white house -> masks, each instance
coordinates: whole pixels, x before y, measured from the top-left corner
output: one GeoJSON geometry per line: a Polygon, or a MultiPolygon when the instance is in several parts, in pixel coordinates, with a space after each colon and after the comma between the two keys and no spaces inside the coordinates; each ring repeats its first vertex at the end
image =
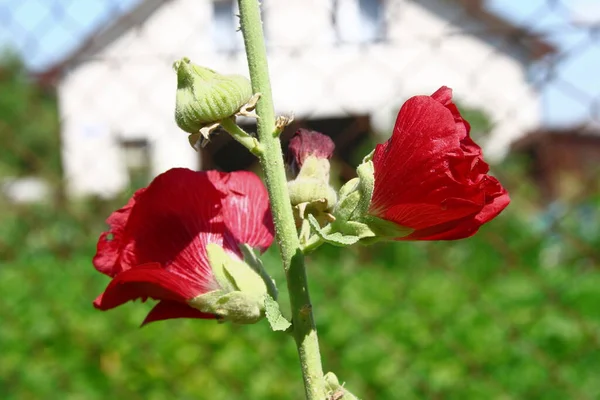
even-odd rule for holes
{"type": "MultiPolygon", "coordinates": [[[[389,135],[399,105],[408,97],[417,94],[429,94],[442,85],[451,86],[460,103],[484,110],[495,125],[486,145],[489,156],[501,157],[515,137],[538,126],[540,118],[539,95],[528,81],[528,64],[552,50],[549,46],[486,11],[479,0],[264,0],[263,14],[276,112],[294,112],[297,119],[334,118],[356,115],[368,116],[373,130],[389,135]]],[[[77,52],[48,72],[57,77],[62,124],[63,164],[69,191],[73,195],[92,194],[110,197],[127,187],[136,168],[148,165],[153,175],[175,166],[199,168],[199,157],[189,146],[186,135],[176,127],[173,116],[176,81],[171,62],[184,56],[224,73],[247,73],[246,60],[238,27],[235,2],[226,0],[143,0],[137,7],[92,37],[77,52]]]]}

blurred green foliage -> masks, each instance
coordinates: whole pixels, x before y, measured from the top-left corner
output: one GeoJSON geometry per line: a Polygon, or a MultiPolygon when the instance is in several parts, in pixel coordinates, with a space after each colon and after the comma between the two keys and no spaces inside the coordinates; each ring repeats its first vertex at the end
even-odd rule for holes
{"type": "Polygon", "coordinates": [[[0,120],[0,139],[2,143],[0,147],[0,176],[20,176],[33,175],[53,178],[57,177],[60,171],[60,147],[58,109],[56,94],[53,90],[49,90],[34,82],[26,69],[24,64],[15,53],[9,50],[0,51],[0,120]]]}
{"type": "MultiPolygon", "coordinates": [[[[530,200],[532,190],[523,177],[506,165],[504,181],[512,189],[513,203],[503,214],[470,239],[456,242],[426,243],[385,243],[365,248],[341,249],[325,246],[309,257],[309,273],[325,368],[335,372],[354,393],[365,399],[600,399],[600,253],[600,200],[586,198],[578,203],[541,209],[530,200]]],[[[2,298],[0,305],[0,398],[10,400],[49,398],[72,399],[303,399],[303,391],[295,347],[286,334],[270,332],[266,322],[248,327],[197,320],[172,320],[138,327],[152,304],[132,303],[103,314],[90,305],[109,280],[94,270],[90,262],[103,219],[116,205],[96,201],[72,205],[62,210],[58,207],[0,205],[0,291],[2,298]]],[[[275,248],[265,254],[266,265],[280,285],[284,307],[287,296],[275,248]]]]}

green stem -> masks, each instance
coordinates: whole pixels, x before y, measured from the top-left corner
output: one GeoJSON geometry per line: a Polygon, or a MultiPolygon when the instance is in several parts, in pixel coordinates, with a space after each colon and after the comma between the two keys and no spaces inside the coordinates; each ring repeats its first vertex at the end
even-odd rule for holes
{"type": "Polygon", "coordinates": [[[315,234],[315,235],[311,236],[306,242],[301,245],[301,247],[303,254],[307,254],[313,251],[322,245],[324,242],[322,238],[315,234]]]}
{"type": "Polygon", "coordinates": [[[307,400],[322,400],[327,397],[318,341],[309,294],[303,255],[300,248],[288,192],[280,140],[276,132],[275,117],[267,63],[265,43],[258,0],[238,0],[240,13],[240,22],[245,44],[253,92],[263,94],[257,104],[256,111],[259,116],[257,123],[258,135],[263,151],[259,159],[265,175],[266,184],[269,194],[280,251],[286,275],[292,312],[293,326],[293,333],[299,354],[307,400]]]}
{"type": "Polygon", "coordinates": [[[256,138],[255,138],[249,134],[236,124],[234,118],[228,118],[220,121],[220,125],[237,141],[245,147],[252,153],[259,157],[262,153],[262,147],[256,138]]]}

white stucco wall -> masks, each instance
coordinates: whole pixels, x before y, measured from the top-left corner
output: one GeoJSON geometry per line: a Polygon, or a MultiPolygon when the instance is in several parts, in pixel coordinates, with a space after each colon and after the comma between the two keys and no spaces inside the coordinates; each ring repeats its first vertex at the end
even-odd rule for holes
{"type": "MultiPolygon", "coordinates": [[[[322,0],[264,0],[269,58],[275,104],[278,112],[293,111],[299,119],[315,116],[345,116],[352,113],[371,114],[376,128],[384,134],[389,133],[400,104],[410,96],[417,94],[429,94],[442,85],[453,87],[456,96],[463,104],[484,109],[496,125],[486,146],[489,157],[501,157],[511,141],[540,122],[539,97],[527,84],[524,66],[514,58],[472,35],[463,33],[448,22],[462,11],[443,0],[426,0],[441,7],[440,13],[433,13],[413,1],[391,0],[386,3],[388,41],[374,44],[339,43],[332,25],[330,3],[322,0]]],[[[211,25],[212,7],[209,0],[171,0],[160,8],[142,25],[127,32],[90,60],[79,65],[66,74],[59,87],[60,106],[63,123],[63,147],[65,171],[71,193],[111,196],[126,187],[128,179],[118,138],[147,138],[151,141],[153,174],[157,174],[175,166],[198,167],[198,156],[188,145],[186,135],[177,128],[173,120],[175,79],[170,63],[183,56],[225,73],[248,73],[244,53],[224,53],[218,51],[211,25]]],[[[354,27],[353,0],[339,0],[339,6],[345,10],[341,15],[348,15],[345,28],[354,27]]]]}

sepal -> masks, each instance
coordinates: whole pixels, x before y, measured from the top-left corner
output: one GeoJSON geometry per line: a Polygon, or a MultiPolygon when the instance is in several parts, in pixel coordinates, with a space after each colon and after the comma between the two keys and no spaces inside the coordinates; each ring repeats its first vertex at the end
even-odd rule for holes
{"type": "Polygon", "coordinates": [[[297,225],[300,226],[302,220],[306,219],[306,215],[313,215],[322,223],[333,220],[330,213],[337,201],[337,192],[329,185],[330,165],[329,160],[325,158],[319,158],[315,156],[308,156],[303,162],[302,166],[298,175],[294,180],[288,182],[288,189],[291,203],[294,209],[297,225]]]}
{"type": "Polygon", "coordinates": [[[345,184],[344,184],[339,191],[339,199],[333,210],[333,214],[335,218],[344,221],[350,220],[361,198],[361,194],[359,190],[360,178],[354,178],[345,184]]]}
{"type": "Polygon", "coordinates": [[[365,215],[369,209],[373,193],[375,181],[374,178],[374,165],[372,159],[374,151],[373,151],[363,159],[363,163],[357,167],[357,174],[359,179],[358,190],[360,194],[360,199],[355,210],[354,209],[353,215],[355,219],[365,215]]]}
{"type": "Polygon", "coordinates": [[[277,294],[273,281],[264,271],[257,257],[248,249],[241,250],[250,261],[250,265],[225,251],[221,246],[210,242],[206,247],[207,254],[212,271],[219,288],[210,292],[200,295],[188,301],[190,306],[202,312],[213,314],[220,320],[243,324],[256,323],[265,316],[265,298],[277,294]]]}
{"type": "Polygon", "coordinates": [[[268,292],[266,284],[260,275],[250,266],[243,261],[233,257],[226,252],[221,246],[210,242],[206,247],[207,254],[215,277],[222,290],[229,292],[234,291],[240,291],[257,295],[262,295],[268,292]]]}
{"type": "Polygon", "coordinates": [[[258,273],[265,284],[267,289],[268,294],[275,300],[278,298],[278,290],[275,282],[268,274],[264,268],[263,264],[261,260],[257,255],[252,247],[247,244],[241,244],[239,247],[244,257],[244,261],[256,272],[258,273]]]}
{"type": "Polygon", "coordinates": [[[228,293],[222,290],[217,290],[203,294],[192,299],[188,303],[190,306],[202,312],[215,315],[219,320],[242,324],[252,324],[261,320],[265,316],[264,301],[264,297],[239,291],[234,291],[228,293]]]}

